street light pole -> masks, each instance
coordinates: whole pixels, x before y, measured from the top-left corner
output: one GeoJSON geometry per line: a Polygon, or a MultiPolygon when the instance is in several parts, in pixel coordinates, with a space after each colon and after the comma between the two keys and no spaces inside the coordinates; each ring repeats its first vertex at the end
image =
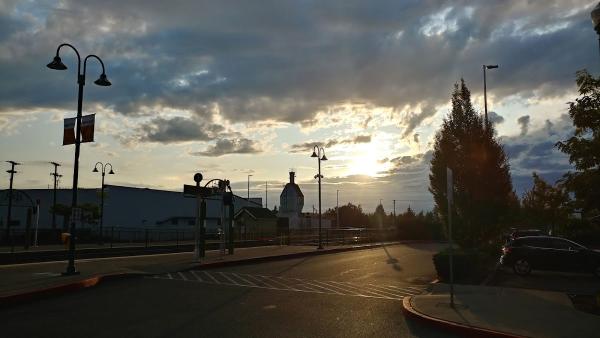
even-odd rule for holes
{"type": "Polygon", "coordinates": [[[336,225],[339,229],[339,190],[336,190],[336,225]]]}
{"type": "Polygon", "coordinates": [[[21,164],[14,161],[5,161],[10,164],[11,164],[11,169],[6,172],[10,174],[9,189],[9,193],[8,210],[7,215],[6,234],[5,238],[11,242],[12,244],[12,237],[10,231],[12,211],[12,202],[13,184],[13,180],[14,174],[18,172],[14,170],[16,165],[17,166],[21,164]]]}
{"type": "Polygon", "coordinates": [[[247,199],[248,203],[250,202],[249,198],[250,198],[249,194],[250,178],[250,177],[254,175],[248,175],[247,180],[247,199]]]}
{"type": "Polygon", "coordinates": [[[54,167],[54,172],[49,175],[53,176],[53,202],[52,223],[52,228],[56,230],[56,212],[57,192],[57,182],[59,177],[62,177],[62,175],[58,174],[57,169],[60,164],[56,162],[50,162],[54,167]]]}
{"type": "Polygon", "coordinates": [[[268,181],[265,181],[265,208],[269,209],[268,208],[268,181]]]}
{"type": "Polygon", "coordinates": [[[498,68],[498,65],[483,65],[482,67],[483,71],[484,87],[484,120],[486,131],[487,131],[488,124],[489,122],[488,118],[487,103],[487,98],[486,77],[486,69],[493,69],[498,68]]]}
{"type": "Polygon", "coordinates": [[[99,229],[100,237],[100,245],[103,245],[103,222],[104,218],[103,214],[104,206],[104,198],[105,178],[106,170],[107,166],[110,166],[110,170],[109,174],[113,175],[116,173],[114,173],[112,164],[108,163],[104,164],[101,162],[97,162],[93,170],[93,172],[99,172],[97,168],[100,164],[102,180],[101,183],[101,201],[99,229]]]}
{"type": "MultiPolygon", "coordinates": [[[[77,106],[75,152],[74,161],[73,181],[72,192],[72,210],[77,209],[77,199],[78,177],[81,134],[82,104],[83,98],[83,89],[85,84],[85,80],[87,61],[90,57],[98,60],[102,67],[102,73],[99,78],[94,83],[100,86],[110,86],[111,84],[108,80],[105,73],[105,67],[103,62],[98,56],[91,54],[85,57],[83,64],[83,72],[81,68],[81,56],[75,47],[70,44],[64,43],[57,47],[56,54],[52,62],[47,65],[48,68],[56,70],[66,70],[67,66],[63,64],[59,54],[61,48],[66,46],[70,48],[76,53],[78,62],[77,76],[78,90],[78,101],[77,106]]],[[[75,219],[71,219],[71,225],[69,241],[68,262],[67,270],[62,275],[68,275],[79,274],[74,265],[75,255],[76,229],[75,219]]]]}
{"type": "Polygon", "coordinates": [[[318,248],[319,250],[323,249],[322,244],[322,235],[321,231],[322,227],[322,221],[321,198],[321,180],[323,177],[321,174],[321,161],[326,161],[327,159],[324,148],[315,145],[313,149],[313,153],[310,157],[316,157],[318,160],[318,174],[314,177],[318,179],[318,192],[319,214],[319,225],[318,248]]]}

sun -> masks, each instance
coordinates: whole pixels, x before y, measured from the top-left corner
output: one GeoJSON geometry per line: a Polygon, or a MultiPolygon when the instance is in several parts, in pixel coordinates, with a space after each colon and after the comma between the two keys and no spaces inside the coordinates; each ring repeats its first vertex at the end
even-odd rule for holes
{"type": "Polygon", "coordinates": [[[351,152],[352,153],[350,162],[348,166],[347,175],[364,175],[374,177],[382,176],[390,167],[389,162],[386,160],[387,156],[383,152],[384,147],[377,146],[372,143],[371,144],[359,145],[354,146],[351,152]]]}

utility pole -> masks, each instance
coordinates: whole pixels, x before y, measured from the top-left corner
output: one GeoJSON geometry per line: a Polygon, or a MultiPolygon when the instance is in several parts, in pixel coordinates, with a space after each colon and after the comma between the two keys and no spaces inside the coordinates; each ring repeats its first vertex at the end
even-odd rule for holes
{"type": "Polygon", "coordinates": [[[52,223],[52,228],[56,230],[56,215],[57,195],[57,182],[60,177],[62,177],[62,175],[58,174],[57,169],[60,164],[56,162],[50,162],[54,167],[54,172],[49,174],[54,177],[53,178],[53,202],[52,223]]]}
{"type": "Polygon", "coordinates": [[[11,164],[11,169],[6,172],[10,174],[9,192],[9,196],[8,209],[7,216],[6,233],[6,237],[8,240],[9,238],[12,243],[12,237],[10,231],[11,222],[12,210],[12,204],[13,182],[13,177],[15,173],[17,173],[17,171],[15,171],[15,166],[19,165],[21,164],[14,161],[6,161],[6,162],[11,164]]]}
{"type": "Polygon", "coordinates": [[[249,198],[250,198],[249,194],[250,182],[250,177],[254,175],[246,175],[248,176],[247,185],[247,199],[248,203],[250,202],[249,198]]]}
{"type": "Polygon", "coordinates": [[[393,213],[394,221],[393,223],[395,227],[396,224],[396,201],[394,198],[393,203],[393,213]]]}
{"type": "Polygon", "coordinates": [[[339,190],[336,190],[336,225],[339,229],[340,226],[339,213],[339,190]]]}
{"type": "Polygon", "coordinates": [[[265,208],[268,209],[268,181],[265,181],[265,208]]]}

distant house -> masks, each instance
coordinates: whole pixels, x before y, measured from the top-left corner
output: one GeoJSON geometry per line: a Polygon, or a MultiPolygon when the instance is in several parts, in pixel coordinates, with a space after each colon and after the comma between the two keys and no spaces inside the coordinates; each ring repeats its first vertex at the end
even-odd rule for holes
{"type": "Polygon", "coordinates": [[[242,207],[234,216],[234,220],[238,238],[243,240],[250,239],[257,239],[272,238],[278,235],[278,219],[275,213],[267,208],[257,207],[242,207]]]}
{"type": "Polygon", "coordinates": [[[295,171],[289,171],[289,183],[286,184],[280,195],[280,207],[278,213],[278,217],[283,218],[288,218],[289,229],[297,229],[301,227],[301,217],[304,204],[304,196],[299,186],[295,182],[295,171]]]}

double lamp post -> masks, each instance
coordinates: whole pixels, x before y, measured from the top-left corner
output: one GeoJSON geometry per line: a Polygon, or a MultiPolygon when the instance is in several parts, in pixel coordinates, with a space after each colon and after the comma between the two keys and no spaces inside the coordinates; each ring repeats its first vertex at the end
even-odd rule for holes
{"type": "MultiPolygon", "coordinates": [[[[53,60],[46,67],[56,70],[66,70],[67,66],[62,61],[59,55],[61,48],[68,47],[74,51],[77,57],[78,63],[77,75],[78,91],[77,118],[76,116],[75,153],[73,174],[72,201],[71,206],[74,211],[77,207],[77,195],[78,181],[79,159],[80,152],[81,130],[83,91],[85,83],[85,78],[88,59],[93,58],[99,61],[102,68],[102,72],[98,79],[94,83],[100,86],[110,86],[111,82],[107,78],[103,61],[98,56],[91,54],[85,57],[82,70],[81,56],[75,47],[66,43],[59,45],[56,51],[56,55],[53,60]]],[[[76,224],[76,220],[72,216],[70,224],[70,231],[68,257],[68,263],[67,268],[63,275],[71,275],[80,273],[75,268],[74,262],[75,258],[76,224]]]]}
{"type": "Polygon", "coordinates": [[[102,180],[101,185],[101,200],[99,229],[100,239],[100,244],[103,245],[103,224],[104,216],[103,218],[104,202],[105,175],[107,167],[110,166],[110,170],[107,174],[113,175],[115,174],[113,170],[112,164],[108,163],[104,164],[101,162],[97,162],[93,170],[94,174],[95,173],[99,172],[98,165],[100,165],[101,171],[102,180]]]}
{"type": "Polygon", "coordinates": [[[313,152],[311,157],[315,158],[316,157],[318,161],[318,174],[313,177],[318,179],[318,193],[319,215],[319,227],[318,246],[318,250],[323,249],[322,242],[322,235],[321,231],[322,225],[321,199],[321,180],[323,177],[321,174],[321,161],[326,161],[327,159],[324,148],[317,145],[313,146],[313,152]]]}

